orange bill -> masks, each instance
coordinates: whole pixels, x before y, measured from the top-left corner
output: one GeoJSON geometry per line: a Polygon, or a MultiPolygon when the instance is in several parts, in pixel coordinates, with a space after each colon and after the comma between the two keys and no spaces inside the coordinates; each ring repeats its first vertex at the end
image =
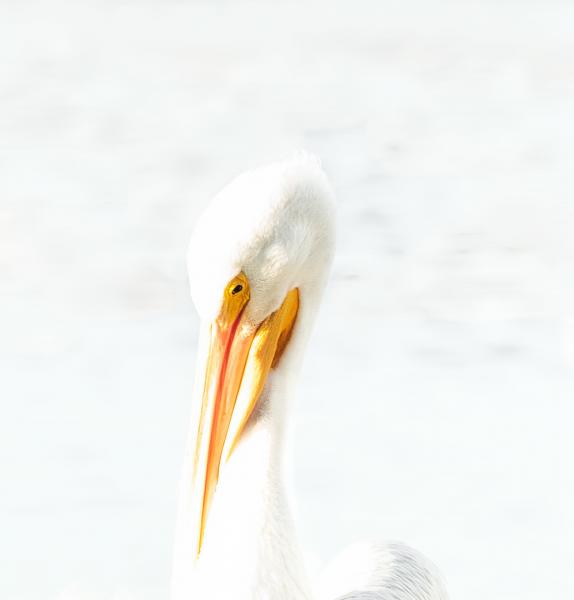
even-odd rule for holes
{"type": "Polygon", "coordinates": [[[299,307],[299,294],[297,289],[291,290],[286,296],[281,306],[261,323],[255,327],[244,318],[244,310],[250,298],[249,282],[244,274],[240,273],[226,287],[220,313],[210,325],[208,339],[202,351],[208,355],[197,357],[202,365],[200,375],[203,379],[202,394],[193,464],[193,500],[198,521],[196,539],[197,557],[201,550],[205,533],[207,519],[218,481],[222,461],[229,459],[237,445],[262,392],[270,370],[276,366],[290,338],[299,307]]]}

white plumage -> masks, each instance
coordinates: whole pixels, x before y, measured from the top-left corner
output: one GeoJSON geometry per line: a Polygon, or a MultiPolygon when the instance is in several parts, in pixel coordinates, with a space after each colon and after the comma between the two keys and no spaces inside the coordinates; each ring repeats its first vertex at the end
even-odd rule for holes
{"type": "Polygon", "coordinates": [[[352,545],[335,558],[322,573],[316,588],[316,600],[447,600],[447,595],[437,568],[419,552],[399,542],[376,543],[361,542],[352,545]]]}
{"type": "MultiPolygon", "coordinates": [[[[173,572],[173,600],[309,600],[314,597],[326,600],[444,600],[446,596],[433,566],[419,554],[401,544],[356,546],[341,556],[313,590],[302,562],[283,486],[282,461],[285,421],[299,365],[327,277],[334,249],[334,207],[332,190],[316,159],[303,154],[291,160],[247,172],[230,183],[214,199],[200,219],[190,245],[188,261],[192,296],[202,322],[198,356],[198,367],[192,405],[192,425],[183,473],[173,572]],[[251,332],[282,311],[287,294],[297,289],[299,302],[295,322],[287,332],[285,346],[277,363],[265,374],[264,385],[228,460],[217,458],[215,434],[210,432],[218,427],[229,436],[226,426],[219,426],[206,407],[206,398],[221,395],[233,361],[233,350],[226,350],[222,374],[210,388],[205,373],[209,373],[214,323],[226,309],[223,291],[240,273],[249,288],[248,300],[236,319],[251,332]],[[206,501],[208,483],[214,479],[217,485],[211,501],[206,501]],[[210,481],[209,468],[201,465],[216,461],[217,467],[210,481]]],[[[249,361],[242,376],[247,377],[249,361]]]]}

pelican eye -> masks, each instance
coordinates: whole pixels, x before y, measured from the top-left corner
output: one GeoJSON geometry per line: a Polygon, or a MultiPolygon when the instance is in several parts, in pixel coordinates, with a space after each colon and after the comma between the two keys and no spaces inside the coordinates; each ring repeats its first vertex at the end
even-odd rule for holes
{"type": "Polygon", "coordinates": [[[243,286],[240,284],[236,284],[231,291],[232,296],[237,294],[243,290],[243,286]]]}

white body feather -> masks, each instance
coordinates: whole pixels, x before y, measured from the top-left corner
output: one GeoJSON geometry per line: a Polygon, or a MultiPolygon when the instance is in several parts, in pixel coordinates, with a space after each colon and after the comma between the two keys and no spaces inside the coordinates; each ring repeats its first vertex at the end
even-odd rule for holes
{"type": "Polygon", "coordinates": [[[447,595],[437,568],[419,552],[399,542],[375,543],[362,542],[354,544],[341,553],[323,572],[316,586],[316,600],[447,600],[447,595]]]}

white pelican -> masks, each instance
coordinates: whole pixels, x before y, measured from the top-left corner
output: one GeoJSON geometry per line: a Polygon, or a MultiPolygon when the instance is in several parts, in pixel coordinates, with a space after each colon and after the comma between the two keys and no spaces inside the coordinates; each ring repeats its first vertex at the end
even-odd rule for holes
{"type": "Polygon", "coordinates": [[[417,552],[401,544],[360,545],[339,557],[316,590],[310,587],[297,544],[282,479],[282,457],[285,419],[294,382],[307,338],[322,296],[334,249],[334,214],[331,188],[316,158],[306,155],[245,173],[231,182],[215,197],[199,221],[191,241],[188,259],[191,291],[201,322],[192,409],[192,425],[185,460],[175,545],[172,600],[360,600],[443,600],[447,598],[434,567],[417,552]]]}

